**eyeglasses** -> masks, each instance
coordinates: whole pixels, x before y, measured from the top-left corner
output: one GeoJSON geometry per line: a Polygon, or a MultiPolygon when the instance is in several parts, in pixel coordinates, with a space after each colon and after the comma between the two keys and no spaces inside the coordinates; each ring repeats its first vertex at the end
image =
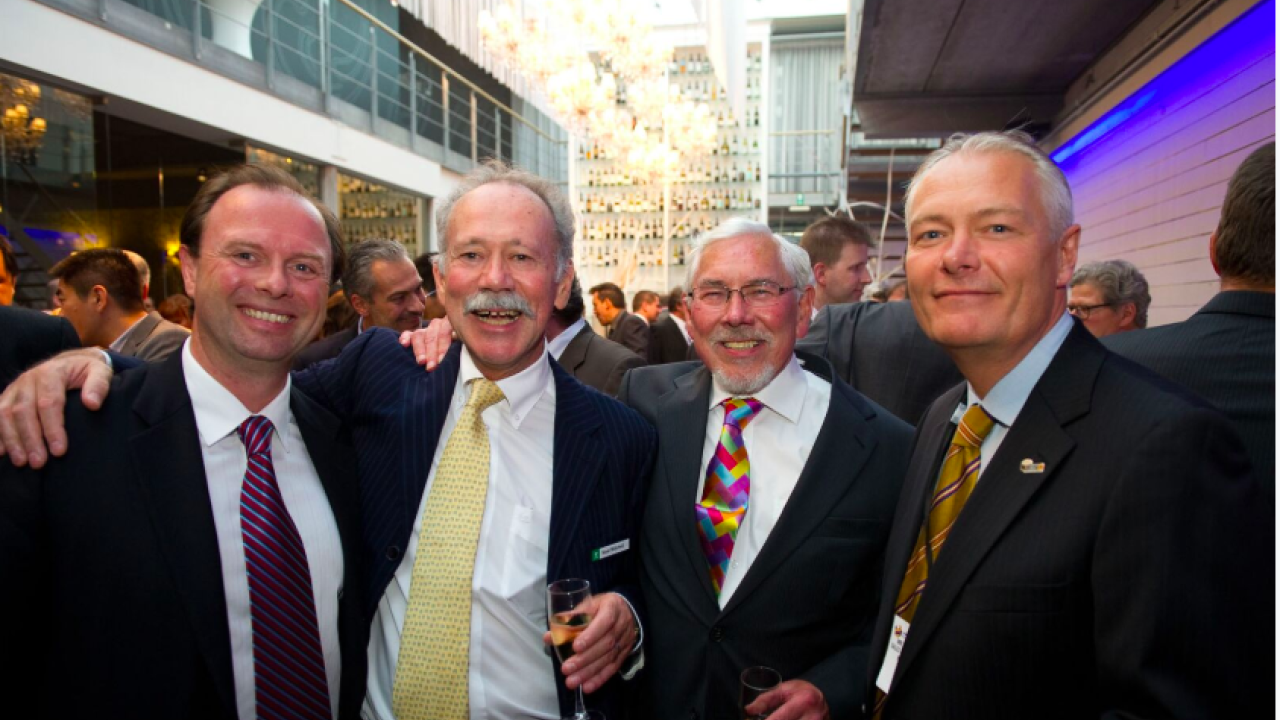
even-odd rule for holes
{"type": "Polygon", "coordinates": [[[692,295],[695,301],[710,308],[721,308],[727,305],[734,293],[738,293],[747,305],[755,308],[768,307],[777,301],[784,293],[796,289],[796,286],[785,287],[771,281],[757,281],[738,288],[732,288],[721,286],[702,286],[694,289],[692,295]]]}
{"type": "Polygon", "coordinates": [[[1104,303],[1093,305],[1067,305],[1067,311],[1072,315],[1077,317],[1082,320],[1087,320],[1095,310],[1102,308],[1109,308],[1114,306],[1110,303],[1104,303]]]}

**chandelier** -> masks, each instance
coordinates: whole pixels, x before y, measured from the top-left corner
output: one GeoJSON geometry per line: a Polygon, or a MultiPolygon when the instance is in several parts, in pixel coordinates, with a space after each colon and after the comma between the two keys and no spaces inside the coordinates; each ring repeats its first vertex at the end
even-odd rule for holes
{"type": "Polygon", "coordinates": [[[3,142],[4,154],[7,160],[21,164],[35,164],[47,129],[47,121],[39,115],[41,100],[41,88],[37,83],[0,73],[0,138],[3,142]]]}
{"type": "Polygon", "coordinates": [[[499,5],[493,13],[481,12],[478,26],[485,49],[544,89],[552,108],[573,135],[591,139],[610,156],[618,158],[625,172],[657,182],[674,177],[682,161],[712,152],[717,125],[705,103],[695,103],[682,97],[677,86],[669,84],[665,76],[674,48],[658,40],[625,0],[564,0],[550,4],[551,19],[547,24],[535,18],[523,19],[510,4],[499,5]],[[595,50],[591,54],[569,47],[564,37],[578,37],[595,50]],[[625,92],[627,108],[621,105],[620,96],[625,92]]]}

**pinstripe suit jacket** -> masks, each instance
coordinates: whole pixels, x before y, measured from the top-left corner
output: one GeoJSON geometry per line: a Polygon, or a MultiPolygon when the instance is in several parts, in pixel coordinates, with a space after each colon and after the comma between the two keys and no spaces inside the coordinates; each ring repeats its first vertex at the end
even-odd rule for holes
{"type": "MultiPolygon", "coordinates": [[[[1249,468],[1240,442],[1223,415],[1146,369],[1109,352],[1077,322],[991,458],[931,571],[928,585],[911,624],[884,711],[883,719],[1235,718],[1272,716],[1274,611],[1273,514],[1249,468]],[[1042,473],[1022,470],[1024,459],[1045,464],[1042,473]]],[[[921,421],[888,543],[884,588],[871,649],[868,680],[871,691],[888,643],[895,597],[935,485],[942,454],[955,429],[949,420],[966,390],[964,384],[939,397],[921,421]]]]}
{"type": "MultiPolygon", "coordinates": [[[[377,328],[361,334],[336,358],[293,375],[299,387],[340,416],[350,429],[357,453],[364,531],[364,551],[368,575],[367,609],[370,620],[406,549],[459,373],[461,345],[455,343],[437,369],[430,374],[417,364],[411,351],[400,346],[395,333],[377,328]]],[[[573,379],[554,361],[549,359],[556,385],[552,503],[547,578],[583,577],[600,590],[622,593],[643,616],[643,605],[638,591],[636,553],[645,486],[656,443],[655,431],[637,413],[573,379]],[[599,561],[591,561],[591,550],[627,539],[633,549],[599,561]]],[[[619,682],[616,678],[588,699],[589,706],[603,710],[609,717],[621,717],[618,701],[619,682]]],[[[559,689],[562,713],[571,714],[572,698],[558,675],[546,679],[559,689]]]]}

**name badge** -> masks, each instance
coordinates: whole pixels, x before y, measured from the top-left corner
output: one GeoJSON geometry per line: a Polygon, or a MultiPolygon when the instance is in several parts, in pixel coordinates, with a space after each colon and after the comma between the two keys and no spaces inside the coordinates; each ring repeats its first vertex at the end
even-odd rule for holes
{"type": "Polygon", "coordinates": [[[876,686],[887,695],[902,652],[909,629],[909,623],[900,617],[895,615],[883,663],[876,681],[876,686]]]}
{"type": "Polygon", "coordinates": [[[602,560],[629,550],[630,546],[630,540],[628,538],[609,545],[604,546],[591,552],[591,561],[597,561],[602,560]]]}

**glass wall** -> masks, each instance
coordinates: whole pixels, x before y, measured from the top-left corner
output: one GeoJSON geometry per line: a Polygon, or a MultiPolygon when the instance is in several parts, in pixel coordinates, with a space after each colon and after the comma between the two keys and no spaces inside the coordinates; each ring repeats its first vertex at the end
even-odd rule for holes
{"type": "Polygon", "coordinates": [[[339,173],[338,182],[340,216],[346,239],[353,243],[372,238],[388,238],[404,244],[411,256],[416,256],[421,246],[422,228],[422,199],[415,195],[394,189],[350,175],[339,173]]]}

